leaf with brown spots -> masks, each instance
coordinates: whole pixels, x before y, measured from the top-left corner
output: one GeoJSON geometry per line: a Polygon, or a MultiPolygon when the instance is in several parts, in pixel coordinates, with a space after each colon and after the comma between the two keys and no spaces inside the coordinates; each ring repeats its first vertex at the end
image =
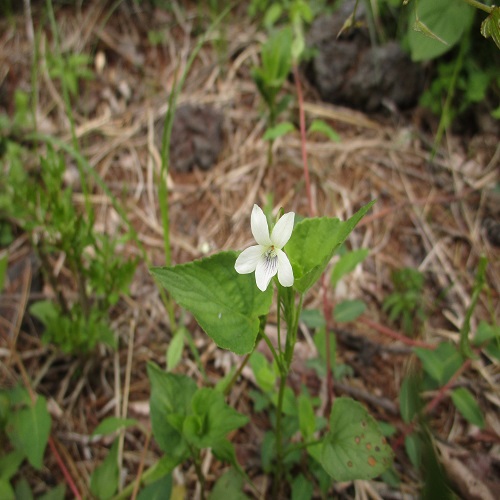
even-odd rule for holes
{"type": "Polygon", "coordinates": [[[330,417],[330,431],[324,438],[321,455],[321,463],[328,474],[338,481],[345,481],[359,479],[371,479],[381,474],[391,465],[393,456],[392,450],[381,433],[376,421],[365,409],[362,405],[349,398],[337,398],[335,402],[330,417]]]}

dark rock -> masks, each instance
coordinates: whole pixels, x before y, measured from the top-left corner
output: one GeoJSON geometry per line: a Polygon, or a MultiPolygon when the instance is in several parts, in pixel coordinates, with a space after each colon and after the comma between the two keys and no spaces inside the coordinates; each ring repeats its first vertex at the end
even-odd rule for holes
{"type": "MultiPolygon", "coordinates": [[[[205,170],[210,169],[216,162],[223,145],[223,115],[210,106],[181,105],[176,109],[173,125],[170,144],[170,165],[173,170],[179,172],[187,172],[196,167],[205,170]]],[[[159,143],[161,144],[161,134],[159,143]]]]}
{"type": "Polygon", "coordinates": [[[374,111],[389,103],[403,109],[416,104],[422,90],[423,82],[423,72],[420,66],[412,62],[395,41],[379,46],[372,46],[366,29],[352,29],[337,38],[345,21],[353,11],[349,3],[332,15],[320,17],[313,23],[307,38],[308,46],[316,49],[317,53],[310,62],[306,71],[312,82],[317,88],[323,100],[352,107],[366,111],[374,111]]]}

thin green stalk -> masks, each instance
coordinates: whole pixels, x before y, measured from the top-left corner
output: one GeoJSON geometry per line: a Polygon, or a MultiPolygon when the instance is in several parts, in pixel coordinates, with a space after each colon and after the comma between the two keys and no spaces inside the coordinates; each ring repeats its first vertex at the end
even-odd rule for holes
{"type": "Polygon", "coordinates": [[[229,4],[214,21],[204,35],[199,40],[189,57],[178,85],[174,80],[174,85],[168,101],[168,110],[166,115],[162,138],[161,161],[159,192],[159,204],[163,230],[165,261],[165,266],[171,266],[170,225],[167,180],[170,159],[169,155],[170,147],[170,141],[177,99],[183,87],[189,71],[203,45],[208,37],[232,8],[233,4],[229,4]]]}
{"type": "Polygon", "coordinates": [[[452,104],[452,102],[455,92],[459,73],[463,65],[463,57],[465,50],[466,41],[463,39],[460,45],[460,49],[455,64],[452,77],[448,88],[448,92],[443,107],[434,143],[433,149],[431,153],[431,158],[434,158],[443,135],[446,129],[449,125],[448,123],[449,115],[452,104]]]}
{"type": "Polygon", "coordinates": [[[463,0],[468,4],[489,14],[493,11],[493,6],[488,6],[476,0],[463,0]]]}
{"type": "MultiPolygon", "coordinates": [[[[76,151],[80,150],[76,134],[76,130],[74,118],[72,111],[71,102],[68,88],[64,77],[61,77],[60,80],[63,98],[66,114],[70,124],[70,131],[72,139],[73,147],[76,151]]],[[[89,189],[83,166],[80,162],[77,162],[85,205],[86,213],[90,220],[93,220],[93,210],[89,195],[89,189]]],[[[59,36],[52,3],[52,0],[46,0],[46,3],[54,41],[55,49],[55,56],[62,60],[62,56],[60,48],[59,36]]]]}
{"type": "Polygon", "coordinates": [[[282,424],[282,413],[284,397],[284,393],[286,386],[287,376],[287,372],[281,372],[280,379],[276,419],[276,439],[277,461],[276,475],[273,487],[273,498],[278,498],[279,496],[281,485],[283,470],[283,460],[284,456],[283,449],[282,424]]]}

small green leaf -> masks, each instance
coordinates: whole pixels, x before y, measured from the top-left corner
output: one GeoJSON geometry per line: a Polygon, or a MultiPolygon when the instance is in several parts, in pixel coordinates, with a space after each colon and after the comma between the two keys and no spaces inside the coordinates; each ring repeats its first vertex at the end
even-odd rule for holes
{"type": "Polygon", "coordinates": [[[473,344],[477,347],[479,347],[488,342],[494,339],[498,339],[500,342],[500,326],[493,326],[482,320],[479,324],[475,335],[473,340],[473,344]]]}
{"type": "Polygon", "coordinates": [[[40,470],[43,463],[43,458],[50,432],[51,422],[51,418],[48,412],[45,398],[41,396],[37,396],[36,402],[28,406],[10,414],[6,430],[10,440],[16,449],[25,454],[29,462],[35,469],[40,470]]]}
{"type": "Polygon", "coordinates": [[[256,381],[258,385],[264,392],[268,392],[273,390],[275,386],[276,380],[276,374],[273,369],[271,364],[267,360],[265,356],[261,353],[257,351],[254,351],[250,359],[250,365],[252,368],[256,381]]]}
{"type": "Polygon", "coordinates": [[[408,424],[414,419],[420,408],[421,404],[418,381],[414,375],[405,376],[401,385],[399,397],[399,403],[401,416],[404,422],[408,424]]]}
{"type": "Polygon", "coordinates": [[[271,30],[280,17],[283,11],[283,9],[281,5],[277,3],[272,3],[264,15],[263,24],[267,31],[271,30]]]}
{"type": "Polygon", "coordinates": [[[481,27],[481,34],[486,38],[491,37],[500,50],[500,7],[496,6],[492,6],[492,9],[488,17],[482,22],[481,27]]]}
{"type": "Polygon", "coordinates": [[[0,479],[4,479],[8,481],[17,473],[19,468],[25,457],[23,453],[19,451],[13,451],[3,456],[0,457],[0,479]]]}
{"type": "Polygon", "coordinates": [[[322,120],[316,119],[315,118],[309,127],[308,132],[312,133],[313,132],[317,132],[321,133],[325,135],[333,142],[339,142],[342,140],[338,134],[332,127],[322,120]]]}
{"type": "Polygon", "coordinates": [[[229,499],[233,500],[247,500],[248,498],[243,492],[243,477],[235,469],[231,468],[220,477],[215,484],[209,496],[209,500],[229,499]]]}
{"type": "Polygon", "coordinates": [[[303,474],[300,474],[294,478],[291,485],[292,496],[291,497],[292,500],[308,500],[313,498],[314,487],[312,482],[306,478],[303,474]]]}
{"type": "Polygon", "coordinates": [[[182,426],[184,420],[191,410],[191,401],[197,389],[195,381],[189,377],[165,372],[152,363],[148,363],[147,368],[148,375],[151,385],[151,395],[150,400],[151,422],[154,436],[161,449],[172,457],[177,457],[181,462],[188,451],[187,444],[182,434],[182,426]]]}
{"type": "Polygon", "coordinates": [[[322,312],[318,309],[305,309],[301,311],[300,317],[300,321],[304,323],[308,327],[314,329],[321,328],[325,326],[325,320],[322,312]]]}
{"type": "Polygon", "coordinates": [[[293,268],[295,279],[294,288],[301,293],[305,293],[320,277],[335,252],[346,239],[362,218],[374,204],[373,200],[363,207],[349,219],[343,222],[336,218],[312,218],[304,219],[295,226],[291,237],[285,248],[293,268]]]}
{"type": "Polygon", "coordinates": [[[471,392],[463,386],[452,391],[451,396],[453,403],[466,420],[472,424],[482,429],[485,425],[483,416],[478,404],[471,392]]]}
{"type": "Polygon", "coordinates": [[[264,134],[263,140],[272,141],[280,137],[285,135],[290,132],[294,131],[295,129],[294,125],[290,122],[285,121],[278,124],[273,127],[267,129],[264,134]]]}
{"type": "Polygon", "coordinates": [[[171,494],[173,483],[172,475],[170,473],[146,486],[138,495],[137,500],[162,500],[171,498],[171,494]]]}
{"type": "Polygon", "coordinates": [[[334,311],[334,317],[337,322],[350,322],[356,320],[366,309],[365,303],[361,300],[345,300],[335,305],[334,311]]]}
{"type": "Polygon", "coordinates": [[[314,433],[316,429],[316,422],[314,410],[313,406],[309,397],[301,393],[298,398],[298,407],[299,425],[302,436],[306,440],[311,437],[314,433]]]}
{"type": "Polygon", "coordinates": [[[113,417],[108,417],[101,422],[96,428],[92,434],[92,436],[102,435],[106,435],[111,434],[121,429],[134,426],[138,424],[138,422],[136,419],[113,417]]]}
{"type": "Polygon", "coordinates": [[[118,448],[119,440],[116,438],[108,454],[101,465],[96,468],[92,474],[90,482],[91,493],[101,500],[105,500],[111,498],[118,489],[119,474],[118,461],[118,448]]]}
{"type": "Polygon", "coordinates": [[[423,445],[422,441],[420,437],[417,433],[412,433],[405,436],[405,448],[408,456],[411,462],[416,469],[420,468],[422,459],[423,445]]]}
{"type": "Polygon", "coordinates": [[[55,487],[48,491],[48,492],[41,496],[37,497],[37,500],[64,500],[66,496],[66,488],[65,484],[60,484],[55,487]]]}
{"type": "Polygon", "coordinates": [[[334,289],[337,284],[341,278],[355,269],[357,265],[364,261],[368,254],[369,253],[367,249],[359,249],[348,252],[340,257],[338,261],[335,265],[332,272],[331,279],[331,284],[334,289]]]}
{"type": "Polygon", "coordinates": [[[436,349],[432,350],[418,347],[414,348],[414,352],[422,362],[425,372],[440,385],[443,385],[447,383],[452,375],[457,371],[463,362],[463,358],[455,347],[451,344],[447,342],[442,342],[436,349]]]}
{"type": "Polygon", "coordinates": [[[371,479],[379,475],[390,467],[393,458],[392,450],[381,433],[377,423],[361,404],[349,398],[340,397],[335,400],[330,417],[330,430],[323,440],[321,455],[321,464],[329,475],[337,481],[349,481],[357,479],[371,479]]]}
{"type": "Polygon", "coordinates": [[[246,424],[249,418],[241,414],[225,403],[223,394],[211,388],[199,388],[191,399],[192,414],[185,419],[183,427],[183,433],[187,440],[199,448],[211,448],[224,439],[228,433],[246,424]]]}
{"type": "Polygon", "coordinates": [[[2,292],[5,284],[5,280],[8,261],[8,254],[3,254],[5,255],[0,256],[0,293],[2,292]]]}
{"type": "Polygon", "coordinates": [[[184,340],[186,331],[185,327],[182,327],[177,330],[172,339],[169,345],[167,350],[166,357],[167,371],[171,371],[175,369],[175,368],[181,360],[184,346],[184,340]]]}
{"type": "Polygon", "coordinates": [[[256,286],[254,274],[239,275],[234,268],[237,254],[233,252],[223,252],[207,258],[172,267],[152,268],[151,273],[160,284],[165,287],[180,305],[192,312],[199,324],[219,347],[230,350],[236,354],[243,355],[253,351],[260,325],[259,317],[268,313],[273,295],[273,288],[269,287],[265,292],[261,292],[256,286]]]}
{"type": "MultiPolygon", "coordinates": [[[[21,500],[34,500],[33,493],[29,484],[25,477],[23,477],[18,481],[16,482],[15,487],[15,497],[11,497],[21,500]]],[[[1,494],[2,489],[0,487],[0,498],[4,498],[8,499],[10,497],[1,494]]]]}

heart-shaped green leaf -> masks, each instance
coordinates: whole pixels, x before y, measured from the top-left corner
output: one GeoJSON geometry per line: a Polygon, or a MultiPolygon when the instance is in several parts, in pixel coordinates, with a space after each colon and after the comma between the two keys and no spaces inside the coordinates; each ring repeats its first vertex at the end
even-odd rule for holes
{"type": "Polygon", "coordinates": [[[287,254],[292,264],[295,279],[294,288],[301,293],[305,293],[320,277],[335,252],[346,239],[358,223],[376,201],[372,201],[363,207],[347,221],[342,221],[337,218],[314,218],[304,219],[295,226],[291,237],[285,248],[287,254]]]}
{"type": "Polygon", "coordinates": [[[415,5],[415,23],[409,23],[408,39],[412,60],[417,61],[429,60],[435,58],[451,49],[461,38],[465,30],[469,28],[474,16],[474,9],[465,2],[458,2],[454,0],[420,0],[415,5]]]}
{"type": "Polygon", "coordinates": [[[321,452],[321,464],[328,474],[337,481],[348,481],[358,479],[370,479],[382,474],[392,463],[392,450],[381,433],[377,423],[369,413],[365,410],[363,406],[350,398],[337,398],[334,403],[330,417],[330,430],[324,439],[321,452]]]}
{"type": "Polygon", "coordinates": [[[235,271],[234,266],[237,254],[233,252],[222,252],[208,258],[172,267],[152,268],[151,273],[161,285],[165,287],[177,302],[183,307],[191,311],[202,328],[219,347],[229,350],[239,355],[247,354],[253,350],[259,330],[259,317],[268,313],[272,299],[272,286],[262,293],[256,286],[254,274],[240,275],[235,271]]]}

